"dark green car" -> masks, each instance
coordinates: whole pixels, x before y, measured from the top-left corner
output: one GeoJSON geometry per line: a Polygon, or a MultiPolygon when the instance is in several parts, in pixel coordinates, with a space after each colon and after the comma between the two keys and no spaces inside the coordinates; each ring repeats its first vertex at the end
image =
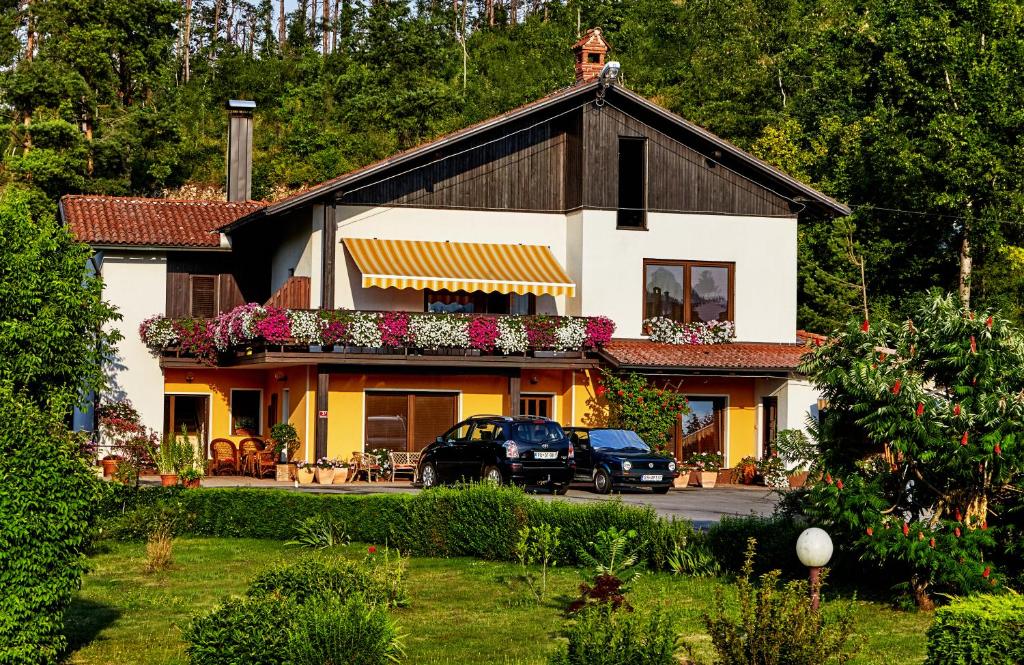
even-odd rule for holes
{"type": "Polygon", "coordinates": [[[667,493],[678,475],[676,460],[655,453],[634,431],[621,429],[576,427],[565,429],[574,447],[576,465],[575,472],[575,482],[590,482],[597,493],[606,494],[615,488],[649,488],[656,493],[667,493]]]}

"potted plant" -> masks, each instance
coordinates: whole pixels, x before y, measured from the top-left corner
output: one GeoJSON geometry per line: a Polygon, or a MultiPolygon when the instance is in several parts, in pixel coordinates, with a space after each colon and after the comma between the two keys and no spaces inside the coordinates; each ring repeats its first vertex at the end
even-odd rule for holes
{"type": "Polygon", "coordinates": [[[103,471],[103,475],[106,479],[112,477],[116,472],[119,464],[122,460],[122,457],[114,454],[108,454],[102,458],[101,463],[103,471]]]}
{"type": "Polygon", "coordinates": [[[234,419],[233,428],[233,435],[237,436],[246,437],[255,436],[257,427],[256,419],[250,416],[239,416],[234,419]]]}
{"type": "Polygon", "coordinates": [[[313,463],[302,460],[297,462],[296,463],[296,479],[299,484],[304,485],[310,484],[314,481],[316,465],[313,463]]]}
{"type": "Polygon", "coordinates": [[[334,484],[340,484],[348,481],[348,474],[350,467],[349,463],[337,461],[335,464],[335,471],[334,484]]]}
{"type": "Polygon", "coordinates": [[[198,468],[190,467],[181,472],[179,476],[182,482],[183,487],[190,489],[199,488],[201,485],[201,481],[203,474],[198,468]]]}
{"type": "Polygon", "coordinates": [[[157,467],[161,478],[161,485],[165,487],[175,486],[178,481],[179,473],[190,464],[193,456],[193,446],[188,437],[187,431],[183,426],[180,434],[168,433],[157,446],[150,448],[149,455],[157,467]]]}
{"type": "Polygon", "coordinates": [[[315,480],[318,484],[332,484],[335,476],[335,462],[327,458],[321,458],[316,461],[315,480]]]}
{"type": "Polygon", "coordinates": [[[693,474],[698,485],[705,488],[713,488],[716,484],[719,470],[722,465],[722,456],[718,453],[692,453],[687,461],[687,465],[694,469],[693,474]]]}
{"type": "Polygon", "coordinates": [[[295,475],[295,465],[288,463],[292,456],[298,451],[299,441],[295,427],[288,423],[278,423],[271,428],[270,439],[273,446],[273,454],[277,458],[276,469],[276,481],[290,481],[295,475]]]}
{"type": "Polygon", "coordinates": [[[758,461],[753,456],[746,456],[740,460],[736,467],[740,482],[746,485],[753,484],[758,468],[758,461]]]}
{"type": "Polygon", "coordinates": [[[788,429],[779,431],[773,444],[773,448],[788,470],[788,483],[791,488],[798,488],[804,485],[815,462],[818,457],[818,450],[815,442],[802,431],[795,429],[788,429]]]}
{"type": "Polygon", "coordinates": [[[789,483],[784,462],[775,453],[760,462],[758,471],[767,487],[775,489],[780,489],[789,487],[789,483]]]}

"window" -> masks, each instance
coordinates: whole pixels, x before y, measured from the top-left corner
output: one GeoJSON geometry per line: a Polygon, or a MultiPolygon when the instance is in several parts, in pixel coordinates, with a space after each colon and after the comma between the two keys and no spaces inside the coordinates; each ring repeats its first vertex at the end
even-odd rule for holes
{"type": "Polygon", "coordinates": [[[644,318],[663,317],[682,323],[733,320],[733,297],[734,263],[685,262],[644,260],[644,318]]]}
{"type": "Polygon", "coordinates": [[[550,418],[552,411],[552,396],[547,396],[525,395],[520,399],[520,415],[535,416],[546,418],[550,418]]]}
{"type": "Polygon", "coordinates": [[[533,314],[536,310],[536,296],[532,294],[519,295],[513,294],[455,291],[442,291],[425,290],[425,311],[433,313],[479,313],[502,314],[533,314]]]}
{"type": "Polygon", "coordinates": [[[259,436],[262,430],[261,422],[262,406],[262,394],[261,390],[243,389],[231,389],[231,435],[236,436],[259,436]]]}
{"type": "Polygon", "coordinates": [[[725,417],[727,406],[727,398],[687,395],[691,412],[678,422],[679,438],[675,450],[677,458],[684,460],[694,453],[719,453],[724,455],[725,433],[725,417]]]}
{"type": "Polygon", "coordinates": [[[366,409],[365,422],[365,450],[385,449],[393,451],[419,451],[452,427],[456,421],[457,395],[450,393],[374,392],[367,392],[365,398],[366,409]]]}
{"type": "Polygon", "coordinates": [[[216,275],[190,275],[190,316],[200,318],[213,318],[218,314],[217,292],[218,279],[216,275]]]}
{"type": "Polygon", "coordinates": [[[496,441],[502,439],[502,430],[500,426],[492,422],[477,422],[470,437],[470,441],[477,441],[481,442],[496,441]]]}
{"type": "Polygon", "coordinates": [[[619,228],[641,229],[646,228],[647,189],[647,173],[646,142],[645,138],[627,137],[619,137],[618,170],[618,201],[617,224],[619,228]]]}

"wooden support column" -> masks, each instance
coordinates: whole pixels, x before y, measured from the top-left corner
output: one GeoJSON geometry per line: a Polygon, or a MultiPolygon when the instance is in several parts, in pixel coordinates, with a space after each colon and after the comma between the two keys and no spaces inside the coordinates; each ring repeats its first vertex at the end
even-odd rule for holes
{"type": "Polygon", "coordinates": [[[324,204],[322,242],[321,309],[333,309],[335,305],[334,301],[335,281],[335,263],[337,239],[336,210],[334,204],[324,204]]]}
{"type": "Polygon", "coordinates": [[[330,375],[326,365],[317,365],[316,406],[317,411],[315,425],[315,455],[317,459],[327,456],[328,428],[328,400],[330,375]]]}
{"type": "Polygon", "coordinates": [[[521,377],[519,373],[509,376],[510,416],[516,416],[521,415],[520,411],[521,393],[521,377]]]}

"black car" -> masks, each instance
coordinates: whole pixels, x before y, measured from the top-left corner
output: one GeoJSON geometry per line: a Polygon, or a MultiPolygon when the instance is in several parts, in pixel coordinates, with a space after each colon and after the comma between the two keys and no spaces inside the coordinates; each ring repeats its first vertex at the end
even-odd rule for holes
{"type": "Polygon", "coordinates": [[[573,478],[574,451],[571,442],[557,422],[538,417],[474,416],[456,425],[423,450],[420,458],[418,475],[424,488],[462,480],[486,480],[500,484],[509,483],[550,486],[557,494],[565,494],[573,478]]]}
{"type": "Polygon", "coordinates": [[[596,493],[606,494],[616,487],[649,487],[656,493],[667,493],[677,476],[675,460],[655,453],[636,433],[630,430],[603,428],[566,428],[573,444],[576,459],[575,480],[592,483],[596,493]]]}

